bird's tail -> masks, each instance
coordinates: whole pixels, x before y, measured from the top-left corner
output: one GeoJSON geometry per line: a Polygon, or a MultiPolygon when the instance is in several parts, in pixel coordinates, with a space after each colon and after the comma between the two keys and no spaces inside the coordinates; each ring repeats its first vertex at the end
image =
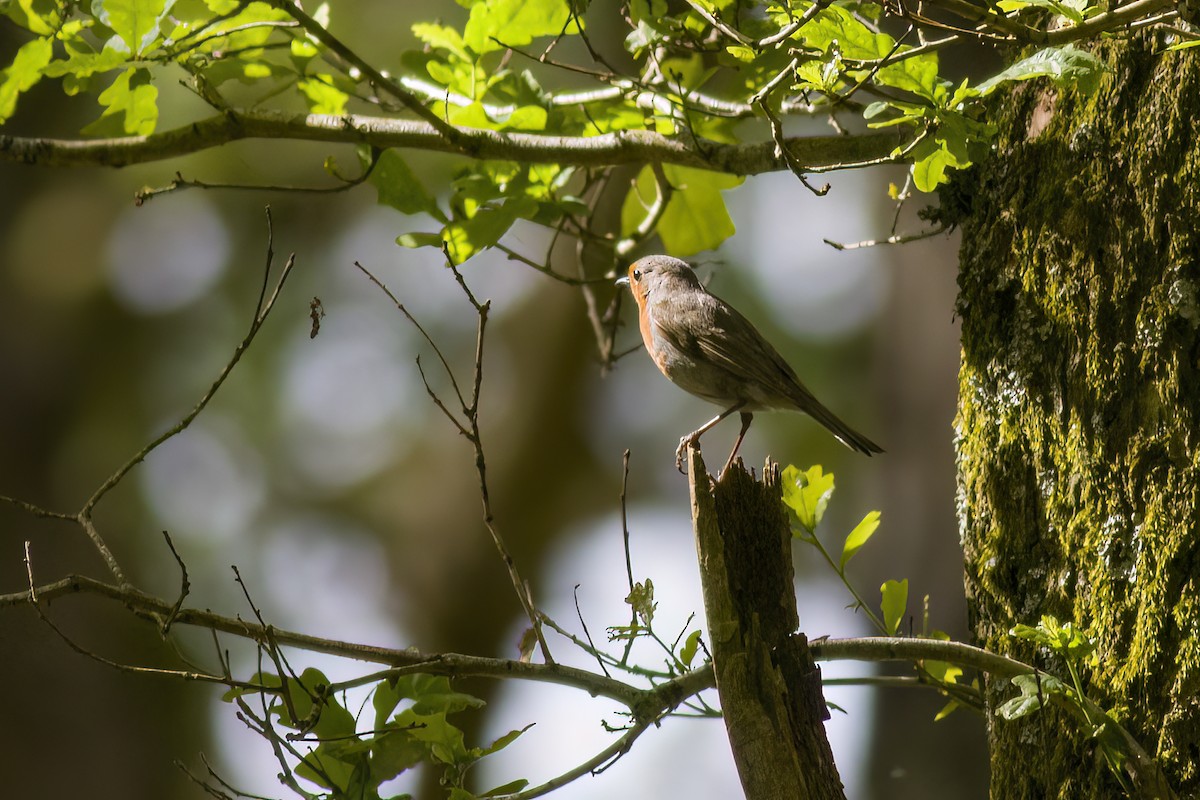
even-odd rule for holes
{"type": "Polygon", "coordinates": [[[818,402],[814,400],[811,404],[807,405],[803,410],[829,430],[840,441],[850,448],[868,456],[885,452],[881,447],[862,434],[853,429],[818,402]]]}

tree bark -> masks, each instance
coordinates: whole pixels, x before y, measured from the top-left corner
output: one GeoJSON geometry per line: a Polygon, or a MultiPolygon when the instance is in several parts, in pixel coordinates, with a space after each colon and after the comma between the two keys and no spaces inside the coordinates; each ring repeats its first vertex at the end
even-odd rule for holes
{"type": "Polygon", "coordinates": [[[823,724],[828,715],[821,689],[820,671],[811,656],[805,636],[797,631],[799,625],[791,551],[791,536],[781,499],[778,466],[768,465],[761,483],[749,475],[738,462],[717,482],[710,481],[699,451],[693,446],[688,452],[692,507],[711,651],[718,691],[733,754],[746,797],[750,800],[767,798],[841,800],[845,797],[823,724]]]}
{"type": "MultiPolygon", "coordinates": [[[[1200,477],[1200,314],[1197,301],[1200,255],[1200,141],[1193,132],[1200,117],[1200,71],[1194,58],[1161,52],[1161,42],[1136,38],[1107,45],[1098,53],[1111,68],[1097,93],[1087,98],[1037,82],[1019,87],[998,111],[1001,139],[992,158],[977,170],[969,197],[943,199],[963,203],[959,313],[963,348],[958,419],[959,506],[970,617],[979,645],[1063,673],[1062,665],[1009,636],[1010,627],[1051,614],[1087,627],[1098,639],[1097,662],[1086,671],[1085,689],[1157,757],[1169,781],[1185,797],[1200,796],[1200,551],[1197,511],[1200,477]]],[[[1122,789],[1089,745],[1089,732],[1062,713],[1043,713],[1011,722],[988,714],[993,799],[1119,797],[1122,789]]],[[[987,683],[988,703],[993,708],[1016,693],[1004,680],[987,683]]]]}

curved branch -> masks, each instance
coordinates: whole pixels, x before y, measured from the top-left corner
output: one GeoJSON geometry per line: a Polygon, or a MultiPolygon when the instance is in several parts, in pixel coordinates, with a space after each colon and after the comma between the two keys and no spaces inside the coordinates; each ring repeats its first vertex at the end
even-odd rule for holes
{"type": "MultiPolygon", "coordinates": [[[[269,636],[273,643],[365,662],[417,669],[423,673],[453,677],[515,678],[560,684],[612,699],[631,709],[639,719],[661,713],[688,696],[711,685],[711,671],[699,670],[650,689],[645,689],[584,670],[559,664],[543,664],[449,653],[429,654],[410,647],[402,650],[324,638],[264,625],[195,608],[182,608],[175,613],[173,627],[184,625],[204,628],[256,641],[263,641],[269,636]]],[[[172,603],[129,586],[119,586],[77,574],[35,588],[38,603],[80,593],[94,594],[119,601],[136,615],[156,622],[173,612],[172,603]]],[[[0,596],[0,607],[23,605],[32,601],[29,590],[0,596]]]]}
{"type": "MultiPolygon", "coordinates": [[[[184,156],[245,139],[288,140],[403,148],[458,154],[467,149],[473,158],[592,167],[659,162],[745,175],[788,169],[786,161],[775,153],[774,141],[731,145],[704,139],[671,138],[648,130],[619,131],[592,137],[555,136],[463,128],[454,143],[427,122],[357,115],[309,115],[266,110],[238,110],[225,113],[177,128],[148,135],[95,139],[57,139],[0,135],[0,160],[47,166],[102,166],[119,167],[184,156]]],[[[790,154],[808,168],[832,168],[884,158],[903,142],[898,132],[886,131],[847,136],[792,137],[785,140],[790,154]]]]}

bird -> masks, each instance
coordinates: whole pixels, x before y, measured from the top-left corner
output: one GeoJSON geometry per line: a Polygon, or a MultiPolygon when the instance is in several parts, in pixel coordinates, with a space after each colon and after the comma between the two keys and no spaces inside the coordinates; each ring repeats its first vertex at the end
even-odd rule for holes
{"type": "Polygon", "coordinates": [[[646,351],[662,374],[683,390],[723,408],[720,414],[680,440],[676,453],[676,467],[682,472],[687,446],[697,444],[701,435],[735,412],[740,412],[741,428],[729,457],[717,478],[729,470],[757,410],[790,410],[804,412],[823,425],[846,446],[868,456],[884,452],[881,447],[843,422],[816,399],[798,378],[794,370],[744,315],[705,288],[688,262],[665,255],[649,255],[636,260],[616,283],[629,287],[638,309],[639,328],[646,351]]]}

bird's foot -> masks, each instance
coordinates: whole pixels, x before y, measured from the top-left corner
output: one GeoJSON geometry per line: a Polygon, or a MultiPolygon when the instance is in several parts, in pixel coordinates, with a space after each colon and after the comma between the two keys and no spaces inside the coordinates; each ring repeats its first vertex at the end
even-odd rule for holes
{"type": "Polygon", "coordinates": [[[692,434],[681,438],[676,451],[676,463],[678,471],[682,474],[686,474],[684,467],[684,463],[688,446],[697,443],[699,437],[692,434]]]}

